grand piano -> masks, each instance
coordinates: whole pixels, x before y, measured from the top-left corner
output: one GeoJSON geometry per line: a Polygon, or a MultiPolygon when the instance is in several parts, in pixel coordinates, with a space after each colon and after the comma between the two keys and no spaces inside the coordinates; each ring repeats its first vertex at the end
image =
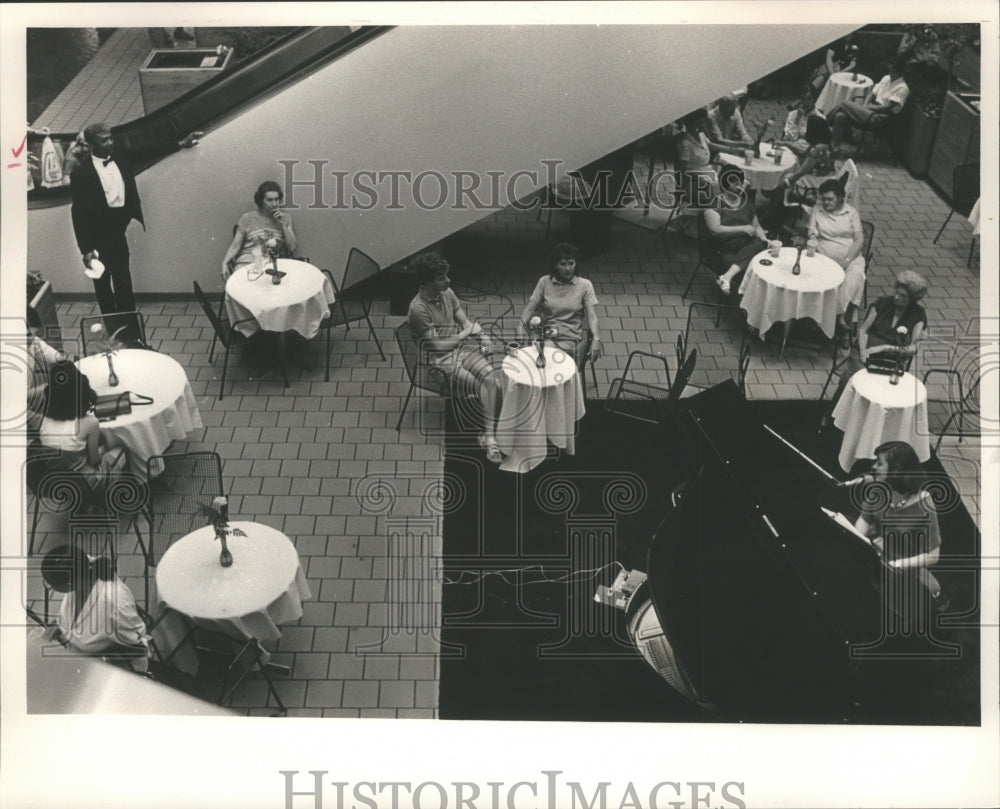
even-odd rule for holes
{"type": "Polygon", "coordinates": [[[850,497],[807,458],[765,426],[730,382],[685,400],[671,420],[686,438],[692,473],[650,541],[646,576],[625,605],[629,631],[640,652],[674,689],[711,712],[747,721],[864,721],[865,700],[872,700],[880,676],[907,678],[921,680],[929,661],[959,660],[962,650],[935,637],[928,603],[922,615],[902,615],[885,595],[900,586],[867,543],[831,519],[820,507],[850,506],[850,497]]]}

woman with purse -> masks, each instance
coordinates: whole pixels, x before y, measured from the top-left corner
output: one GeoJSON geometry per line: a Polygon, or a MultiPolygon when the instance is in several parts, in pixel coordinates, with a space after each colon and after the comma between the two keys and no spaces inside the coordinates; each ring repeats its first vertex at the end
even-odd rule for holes
{"type": "Polygon", "coordinates": [[[41,445],[58,451],[59,467],[65,471],[81,473],[92,491],[103,490],[126,469],[127,453],[124,447],[108,448],[97,418],[92,411],[97,398],[86,375],[81,374],[74,364],[66,360],[50,365],[44,415],[39,431],[41,445]]]}

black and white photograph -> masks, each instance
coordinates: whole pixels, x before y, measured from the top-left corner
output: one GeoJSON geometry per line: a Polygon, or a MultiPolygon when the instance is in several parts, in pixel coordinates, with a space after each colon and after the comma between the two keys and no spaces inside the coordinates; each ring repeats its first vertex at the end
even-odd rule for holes
{"type": "Polygon", "coordinates": [[[992,3],[735,2],[575,3],[6,4],[2,6],[2,310],[0,795],[9,807],[517,808],[994,806],[998,804],[998,507],[1000,323],[998,312],[998,8],[992,3]]]}

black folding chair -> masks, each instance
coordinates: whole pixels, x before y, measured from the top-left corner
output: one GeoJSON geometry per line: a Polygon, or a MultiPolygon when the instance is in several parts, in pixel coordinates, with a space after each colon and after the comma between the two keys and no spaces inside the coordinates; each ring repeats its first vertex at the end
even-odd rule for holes
{"type": "Polygon", "coordinates": [[[927,412],[930,431],[938,436],[934,448],[935,455],[938,451],[942,440],[946,436],[955,436],[961,443],[965,436],[981,434],[980,385],[980,371],[976,368],[929,369],[924,375],[923,381],[926,387],[933,376],[945,377],[944,396],[932,395],[942,389],[941,384],[935,389],[928,387],[927,412]]]}
{"type": "Polygon", "coordinates": [[[221,457],[216,453],[209,450],[151,456],[147,461],[148,495],[146,516],[150,526],[149,553],[152,567],[157,565],[156,546],[160,547],[161,556],[172,542],[201,526],[196,515],[200,505],[210,505],[215,498],[224,495],[221,457]]]}
{"type": "Polygon", "coordinates": [[[372,306],[370,283],[380,273],[380,267],[371,257],[357,248],[352,247],[346,264],[343,270],[337,274],[327,270],[322,270],[328,277],[334,290],[336,300],[330,307],[330,315],[321,322],[321,329],[325,331],[326,361],[325,381],[329,382],[329,368],[333,328],[341,325],[345,326],[345,333],[350,331],[350,323],[363,320],[367,323],[370,335],[383,361],[386,358],[370,317],[372,306]]]}
{"type": "Polygon", "coordinates": [[[634,412],[620,407],[624,401],[644,401],[655,403],[667,400],[672,390],[671,375],[667,358],[662,355],[639,350],[630,352],[621,376],[612,381],[605,402],[607,412],[647,423],[660,423],[660,419],[645,417],[640,411],[634,412]],[[636,378],[636,376],[644,376],[648,379],[653,378],[662,385],[636,378]],[[633,368],[635,362],[640,366],[648,364],[654,366],[633,368]]]}
{"type": "Polygon", "coordinates": [[[683,367],[692,351],[698,349],[698,361],[687,383],[696,388],[709,388],[729,379],[735,381],[741,393],[745,395],[745,381],[750,355],[746,312],[740,308],[709,303],[694,302],[689,307],[685,332],[677,347],[677,367],[683,367]]]}
{"type": "MultiPolygon", "coordinates": [[[[223,366],[220,381],[219,400],[223,400],[225,379],[227,374],[230,351],[241,349],[250,343],[252,338],[246,336],[236,328],[243,323],[257,322],[252,317],[239,320],[231,324],[225,316],[220,317],[212,308],[198,282],[194,280],[193,285],[196,297],[212,326],[215,337],[225,349],[223,366]]],[[[289,385],[283,363],[281,368],[284,379],[284,387],[289,385]]],[[[211,348],[214,352],[214,340],[211,348]]]]}
{"type": "Polygon", "coordinates": [[[451,387],[445,374],[437,368],[427,363],[420,346],[412,339],[408,323],[404,321],[395,330],[396,343],[399,348],[410,384],[396,427],[399,431],[414,390],[418,388],[450,399],[451,387]]]}
{"type": "MultiPolygon", "coordinates": [[[[964,217],[968,217],[975,203],[980,197],[980,163],[957,165],[953,171],[953,178],[952,191],[950,199],[951,209],[934,239],[933,244],[937,243],[953,215],[957,212],[964,217]]],[[[975,235],[972,236],[966,267],[970,267],[975,244],[975,235]]]]}

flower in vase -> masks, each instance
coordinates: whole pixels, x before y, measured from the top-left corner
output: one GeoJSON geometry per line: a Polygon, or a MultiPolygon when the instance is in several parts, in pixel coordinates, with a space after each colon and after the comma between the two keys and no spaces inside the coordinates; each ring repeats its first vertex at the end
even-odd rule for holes
{"type": "Polygon", "coordinates": [[[534,329],[539,327],[542,322],[540,316],[534,315],[536,316],[531,317],[529,321],[529,327],[534,329]]]}
{"type": "Polygon", "coordinates": [[[902,339],[908,335],[908,328],[903,325],[899,325],[896,329],[897,336],[902,339]]]}

